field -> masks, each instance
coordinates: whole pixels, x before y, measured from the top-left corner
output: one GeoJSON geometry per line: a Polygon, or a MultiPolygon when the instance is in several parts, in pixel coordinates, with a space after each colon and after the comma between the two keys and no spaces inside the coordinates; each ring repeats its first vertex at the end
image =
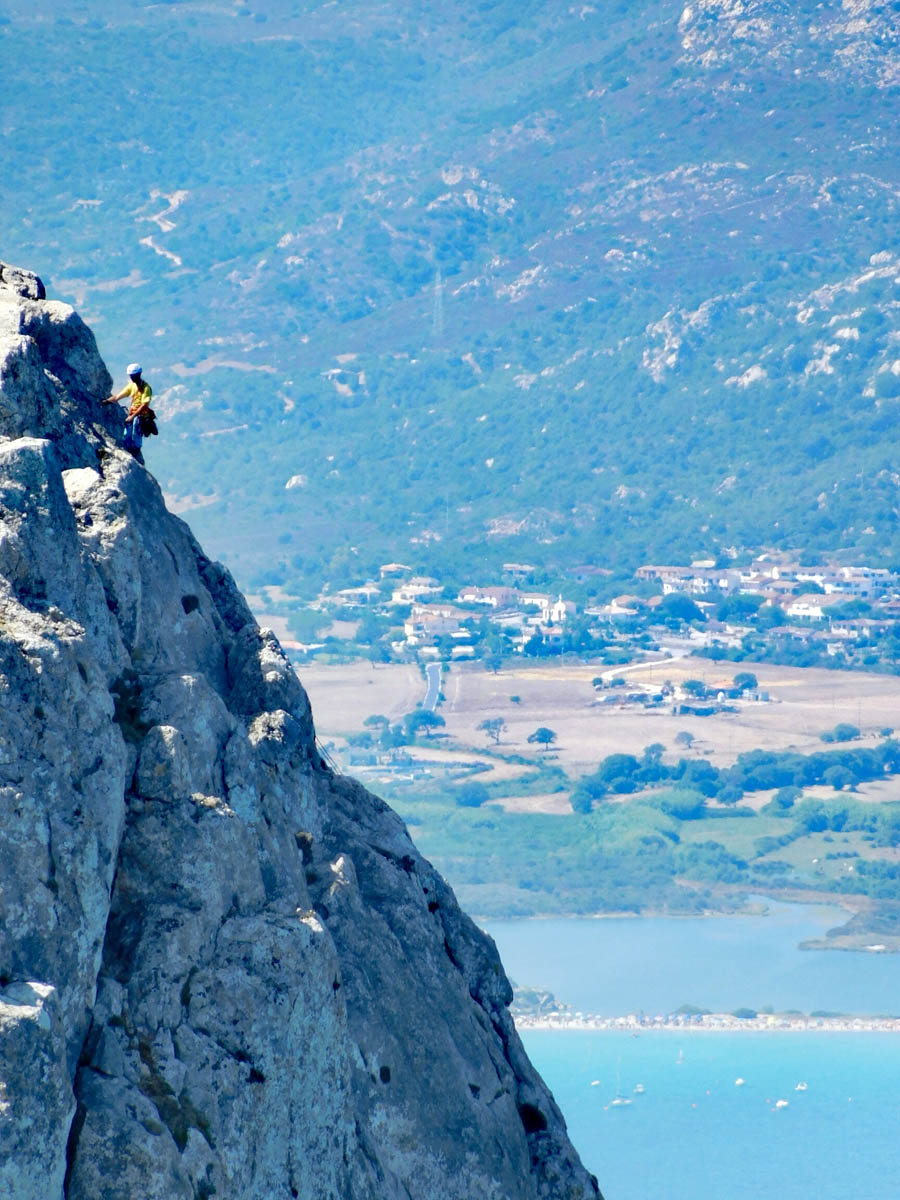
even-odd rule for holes
{"type": "Polygon", "coordinates": [[[723,805],[673,783],[627,794],[609,793],[587,813],[573,811],[569,796],[606,756],[622,751],[639,757],[653,742],[664,746],[663,761],[707,759],[724,769],[744,752],[761,749],[810,756],[829,749],[819,735],[844,722],[861,730],[848,749],[885,747],[887,730],[900,726],[900,691],[895,677],[742,663],[759,681],[758,699],[734,702],[736,710],[707,717],[676,715],[670,707],[650,710],[626,698],[641,679],[658,687],[692,678],[725,690],[733,680],[720,663],[684,657],[628,668],[629,686],[596,690],[592,683],[602,668],[578,663],[508,665],[495,675],[474,664],[456,665],[444,675],[438,711],[446,725],[392,750],[359,746],[358,734],[373,731],[366,718],[380,714],[396,725],[426,697],[423,673],[414,666],[320,665],[299,672],[310,694],[320,739],[340,768],[358,776],[387,798],[408,824],[419,847],[447,877],[470,912],[486,916],[614,912],[705,913],[738,910],[752,894],[830,896],[857,913],[847,931],[827,944],[850,949],[877,944],[900,950],[900,805],[900,775],[893,774],[848,791],[821,784],[807,786],[795,809],[769,806],[775,791],[748,791],[739,804],[723,805]],[[527,739],[541,725],[554,731],[556,740],[544,750],[527,739]],[[504,724],[497,743],[478,725],[499,716],[504,724]]]}
{"type": "MultiPolygon", "coordinates": [[[[619,751],[639,755],[651,743],[663,744],[667,762],[684,755],[707,758],[718,766],[727,766],[742,752],[757,749],[811,753],[824,748],[819,735],[842,721],[858,726],[863,737],[853,745],[877,743],[884,728],[900,728],[900,685],[892,676],[742,663],[739,669],[753,671],[769,700],[740,702],[737,712],[701,717],[674,714],[668,709],[650,711],[625,703],[604,704],[592,685],[602,667],[579,664],[506,666],[495,675],[474,664],[455,665],[443,678],[444,701],[437,710],[447,724],[432,749],[412,749],[412,757],[434,769],[471,763],[475,751],[486,769],[484,782],[510,781],[523,775],[522,762],[558,766],[572,781],[594,770],[605,756],[619,751]],[[558,737],[547,753],[526,740],[540,725],[552,729],[558,737]],[[506,725],[497,745],[477,727],[483,720],[500,716],[506,725]],[[674,740],[682,731],[693,735],[690,751],[674,740]],[[520,760],[513,772],[507,758],[520,760]]],[[[381,713],[396,722],[425,696],[425,682],[416,666],[357,664],[302,668],[300,674],[310,696],[321,740],[334,744],[340,762],[346,747],[345,736],[363,730],[365,717],[381,713]]],[[[712,687],[729,685],[734,668],[697,657],[645,664],[629,670],[627,681],[657,685],[696,677],[712,687]]],[[[520,811],[569,812],[565,796],[517,794],[513,786],[502,799],[504,806],[520,811]]],[[[900,800],[900,779],[860,785],[859,796],[875,800],[900,800]]],[[[770,798],[762,794],[751,802],[760,805],[770,798]]]]}
{"type": "MultiPolygon", "coordinates": [[[[330,666],[309,665],[299,669],[300,678],[309,695],[319,736],[326,741],[363,730],[365,717],[382,714],[396,721],[416,706],[425,695],[425,682],[417,667],[410,665],[389,665],[373,667],[370,663],[360,660],[350,664],[330,666]]],[[[264,618],[271,625],[271,618],[264,618]]]]}

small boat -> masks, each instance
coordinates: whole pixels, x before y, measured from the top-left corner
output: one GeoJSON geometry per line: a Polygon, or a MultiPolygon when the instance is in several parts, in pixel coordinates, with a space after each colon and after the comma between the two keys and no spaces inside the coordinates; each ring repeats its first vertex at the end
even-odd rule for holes
{"type": "Polygon", "coordinates": [[[621,1059],[617,1063],[617,1069],[616,1092],[615,1096],[610,1102],[609,1107],[617,1107],[630,1106],[633,1102],[631,1098],[623,1095],[621,1091],[620,1080],[620,1065],[621,1059]]]}
{"type": "Polygon", "coordinates": [[[776,1109],[781,1109],[785,1108],[789,1106],[789,1101],[785,1099],[780,1099],[776,1101],[775,1106],[776,1109]]]}
{"type": "Polygon", "coordinates": [[[594,1079],[596,1080],[591,1081],[590,1086],[592,1087],[596,1087],[600,1085],[600,1080],[594,1079]]]}
{"type": "Polygon", "coordinates": [[[807,1090],[808,1085],[805,1081],[801,1081],[795,1086],[795,1091],[799,1092],[803,1092],[807,1090]]]}
{"type": "Polygon", "coordinates": [[[743,1077],[739,1077],[735,1080],[734,1087],[741,1087],[745,1085],[745,1081],[743,1077]]]}
{"type": "Polygon", "coordinates": [[[645,1087],[641,1082],[635,1085],[633,1090],[635,1095],[642,1095],[645,1091],[645,1087]]]}

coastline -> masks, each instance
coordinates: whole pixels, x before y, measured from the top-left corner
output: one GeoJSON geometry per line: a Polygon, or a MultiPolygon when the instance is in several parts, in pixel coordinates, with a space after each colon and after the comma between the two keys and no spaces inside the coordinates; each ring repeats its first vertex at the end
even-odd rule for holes
{"type": "Polygon", "coordinates": [[[673,1014],[651,1017],[635,1015],[609,1017],[592,1014],[514,1014],[517,1031],[548,1030],[563,1031],[630,1032],[635,1036],[656,1031],[681,1033],[740,1032],[775,1033],[781,1032],[900,1033],[900,1017],[876,1016],[817,1016],[802,1014],[761,1014],[745,1018],[728,1013],[710,1013],[690,1015],[673,1014]]]}
{"type": "MultiPolygon", "coordinates": [[[[578,913],[534,913],[512,916],[494,916],[476,915],[472,917],[484,932],[487,925],[505,922],[537,922],[553,920],[581,920],[600,921],[614,919],[712,920],[731,917],[756,917],[771,915],[770,904],[821,906],[841,910],[846,918],[844,923],[828,929],[823,936],[806,939],[798,943],[798,949],[805,951],[833,951],[861,953],[900,954],[900,932],[895,928],[887,928],[878,919],[878,905],[867,898],[824,892],[808,892],[792,889],[781,889],[766,893],[757,892],[745,893],[743,902],[735,907],[709,908],[694,912],[677,912],[656,909],[578,913]]],[[[736,890],[723,886],[723,892],[736,890]]]]}

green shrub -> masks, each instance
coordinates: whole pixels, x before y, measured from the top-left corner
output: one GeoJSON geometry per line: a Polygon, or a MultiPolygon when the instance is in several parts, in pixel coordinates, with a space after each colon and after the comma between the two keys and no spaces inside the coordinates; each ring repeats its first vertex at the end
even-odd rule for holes
{"type": "Polygon", "coordinates": [[[490,794],[486,785],[478,781],[467,781],[460,786],[456,794],[456,804],[461,807],[473,808],[481,806],[490,799],[490,794]]]}

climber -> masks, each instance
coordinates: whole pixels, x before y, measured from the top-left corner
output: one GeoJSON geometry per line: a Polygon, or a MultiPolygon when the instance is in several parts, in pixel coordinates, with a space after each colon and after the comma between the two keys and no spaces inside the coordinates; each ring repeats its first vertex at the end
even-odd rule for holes
{"type": "Polygon", "coordinates": [[[129,397],[131,402],[125,418],[125,433],[124,446],[138,461],[143,462],[141,447],[144,435],[157,433],[155,415],[150,406],[152,391],[150,386],[142,377],[142,366],[137,363],[130,363],[127,368],[129,383],[118,393],[105,398],[104,403],[113,403],[129,397]]]}

